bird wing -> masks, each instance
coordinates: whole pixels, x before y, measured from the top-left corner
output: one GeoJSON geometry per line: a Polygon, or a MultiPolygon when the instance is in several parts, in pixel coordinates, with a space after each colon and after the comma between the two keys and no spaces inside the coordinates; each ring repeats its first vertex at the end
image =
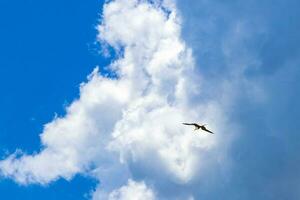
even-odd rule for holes
{"type": "Polygon", "coordinates": [[[189,123],[183,123],[181,124],[188,125],[193,125],[195,124],[189,123]]]}
{"type": "Polygon", "coordinates": [[[195,123],[183,123],[181,124],[188,125],[192,125],[198,127],[199,125],[195,123]]]}
{"type": "Polygon", "coordinates": [[[215,134],[213,132],[209,130],[204,127],[205,128],[201,129],[212,134],[215,134]]]}

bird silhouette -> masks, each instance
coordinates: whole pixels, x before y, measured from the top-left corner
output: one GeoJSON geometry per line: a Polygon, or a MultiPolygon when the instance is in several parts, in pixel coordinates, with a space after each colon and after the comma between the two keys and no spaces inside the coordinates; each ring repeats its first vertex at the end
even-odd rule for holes
{"type": "Polygon", "coordinates": [[[204,126],[207,124],[201,125],[200,125],[196,123],[182,123],[185,125],[190,125],[195,127],[194,131],[195,130],[202,129],[204,131],[208,132],[212,134],[215,134],[211,131],[209,130],[204,126]]]}

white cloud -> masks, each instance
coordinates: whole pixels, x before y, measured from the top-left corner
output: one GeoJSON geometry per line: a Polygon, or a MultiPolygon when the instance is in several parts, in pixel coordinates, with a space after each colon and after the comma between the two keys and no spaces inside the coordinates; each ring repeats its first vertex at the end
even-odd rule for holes
{"type": "Polygon", "coordinates": [[[127,184],[119,188],[114,190],[110,193],[109,194],[99,193],[95,193],[93,199],[96,200],[144,200],[155,200],[156,198],[155,194],[152,189],[148,188],[145,184],[144,182],[136,182],[130,179],[129,179],[127,184]]]}
{"type": "Polygon", "coordinates": [[[185,184],[192,182],[204,175],[207,167],[225,161],[227,144],[231,140],[229,134],[225,140],[219,132],[227,127],[224,112],[227,104],[221,101],[225,99],[220,93],[220,98],[208,102],[201,101],[201,83],[204,79],[199,75],[195,73],[191,50],[187,48],[180,36],[180,21],[173,3],[169,1],[164,4],[151,4],[146,1],[128,0],[116,0],[105,3],[102,23],[98,26],[99,34],[99,41],[111,45],[117,50],[123,49],[123,55],[109,66],[119,75],[117,79],[106,78],[99,74],[97,69],[90,75],[87,83],[80,85],[80,98],[72,103],[67,109],[67,115],[61,118],[56,118],[46,125],[41,136],[42,148],[39,153],[32,155],[12,155],[0,162],[0,169],[2,174],[24,184],[35,183],[46,184],[59,178],[71,179],[76,173],[86,173],[100,180],[101,184],[94,194],[95,200],[109,194],[109,199],[141,199],[138,195],[144,195],[144,199],[155,199],[154,194],[146,185],[147,181],[152,182],[155,189],[155,184],[162,182],[166,183],[185,184]],[[188,127],[183,126],[181,122],[198,120],[209,124],[210,128],[218,134],[212,135],[202,133],[196,134],[188,127]],[[139,175],[145,182],[137,182],[130,180],[139,175]],[[164,9],[160,6],[170,6],[164,9]],[[134,191],[137,195],[132,197],[134,191]],[[171,12],[166,14],[166,9],[171,12]]]}
{"type": "Polygon", "coordinates": [[[111,80],[98,76],[97,68],[90,77],[89,82],[81,85],[80,94],[80,99],[72,103],[67,109],[67,115],[62,118],[56,118],[51,122],[45,125],[41,138],[43,148],[38,154],[32,155],[19,155],[17,159],[15,155],[10,156],[5,160],[0,163],[1,172],[5,176],[12,177],[17,181],[24,184],[36,182],[45,184],[60,177],[70,179],[74,174],[85,171],[99,157],[105,147],[104,145],[109,139],[109,134],[112,130],[113,124],[121,118],[122,108],[129,98],[130,93],[126,81],[117,81],[111,80]]]}

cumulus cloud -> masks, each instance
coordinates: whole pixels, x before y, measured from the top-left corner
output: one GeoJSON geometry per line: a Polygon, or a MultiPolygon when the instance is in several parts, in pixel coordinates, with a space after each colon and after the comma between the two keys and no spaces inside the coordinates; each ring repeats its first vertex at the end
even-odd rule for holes
{"type": "Polygon", "coordinates": [[[196,72],[191,49],[189,49],[181,38],[181,20],[177,13],[175,4],[170,1],[160,1],[116,0],[105,4],[101,23],[98,27],[99,32],[98,39],[100,43],[112,46],[121,55],[108,67],[116,74],[116,78],[103,77],[97,68],[88,76],[88,81],[80,85],[80,97],[67,108],[67,114],[63,117],[57,117],[51,122],[45,125],[41,138],[42,148],[39,153],[28,155],[19,152],[9,156],[0,162],[1,174],[23,184],[37,183],[46,184],[59,178],[71,179],[75,174],[88,174],[101,181],[93,196],[94,200],[106,197],[113,200],[118,199],[152,199],[169,196],[160,189],[172,185],[182,185],[184,189],[176,191],[183,197],[192,199],[193,190],[188,190],[183,186],[195,184],[210,169],[222,164],[226,169],[226,150],[231,140],[229,132],[225,137],[218,133],[227,128],[225,115],[230,99],[224,88],[217,97],[204,100],[202,82],[207,80],[196,72]],[[208,123],[210,128],[218,134],[213,135],[205,134],[196,134],[188,127],[184,127],[181,122],[198,121],[208,123]]]}
{"type": "Polygon", "coordinates": [[[109,194],[99,193],[95,193],[94,195],[94,199],[113,200],[155,200],[156,198],[155,193],[150,189],[146,186],[144,182],[136,182],[130,179],[129,179],[127,184],[119,188],[114,190],[109,194]]]}
{"type": "Polygon", "coordinates": [[[67,115],[61,119],[57,117],[51,122],[45,125],[43,132],[40,136],[43,149],[38,153],[34,155],[24,155],[19,151],[0,163],[2,174],[13,178],[20,183],[26,184],[35,182],[45,184],[60,177],[70,179],[76,173],[84,172],[93,162],[97,158],[104,147],[103,145],[108,139],[108,133],[112,131],[112,124],[121,118],[121,109],[128,99],[129,94],[127,84],[123,82],[114,81],[98,76],[97,67],[90,77],[88,83],[81,85],[80,94],[80,99],[73,102],[71,106],[67,108],[67,115]]]}

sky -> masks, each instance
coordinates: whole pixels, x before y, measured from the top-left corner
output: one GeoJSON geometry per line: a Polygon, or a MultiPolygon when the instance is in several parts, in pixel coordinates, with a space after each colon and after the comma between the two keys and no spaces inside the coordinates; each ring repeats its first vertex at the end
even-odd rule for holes
{"type": "Polygon", "coordinates": [[[300,176],[299,141],[300,90],[298,84],[300,77],[299,43],[300,39],[299,2],[295,0],[280,1],[274,0],[225,1],[213,0],[167,0],[139,1],[131,0],[95,1],[59,1],[43,2],[35,0],[12,1],[4,0],[0,2],[0,77],[2,96],[0,100],[0,193],[2,199],[50,199],[137,200],[172,199],[176,200],[209,199],[299,199],[300,176]],[[192,128],[181,125],[185,121],[206,123],[208,128],[214,131],[214,135],[193,132],[192,128]]]}

